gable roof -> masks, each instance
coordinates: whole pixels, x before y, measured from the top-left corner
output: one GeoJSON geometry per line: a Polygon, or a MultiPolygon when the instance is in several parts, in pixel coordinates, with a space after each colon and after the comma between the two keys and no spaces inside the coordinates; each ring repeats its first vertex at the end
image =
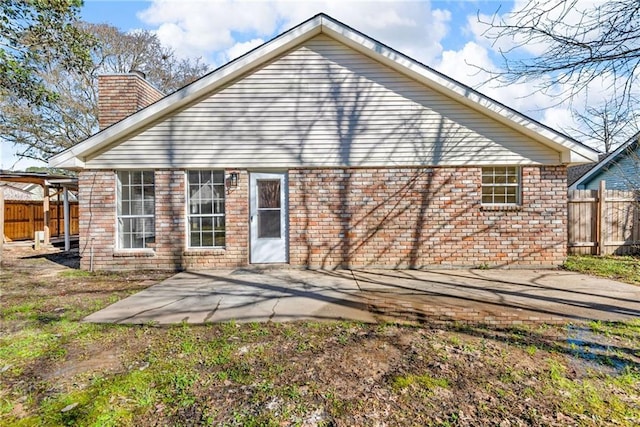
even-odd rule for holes
{"type": "Polygon", "coordinates": [[[597,161],[597,152],[574,140],[458,82],[324,14],[317,15],[235,60],[226,64],[187,86],[92,136],[80,143],[52,157],[48,162],[51,167],[82,169],[86,159],[93,154],[104,150],[131,134],[221,88],[253,69],[270,61],[319,34],[324,34],[365,55],[417,81],[425,86],[483,114],[560,153],[561,161],[566,164],[579,164],[597,161]]]}
{"type": "Polygon", "coordinates": [[[614,151],[603,158],[583,175],[572,183],[569,187],[570,190],[578,189],[579,186],[588,181],[593,177],[617,162],[621,158],[628,154],[630,150],[634,150],[640,142],[640,132],[638,132],[614,151]]]}

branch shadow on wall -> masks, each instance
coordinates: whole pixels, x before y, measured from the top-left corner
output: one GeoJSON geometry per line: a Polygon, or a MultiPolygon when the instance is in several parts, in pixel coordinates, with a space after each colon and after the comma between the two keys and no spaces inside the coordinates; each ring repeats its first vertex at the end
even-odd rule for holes
{"type": "MultiPolygon", "coordinates": [[[[296,216],[295,228],[290,230],[290,255],[299,264],[323,268],[385,265],[400,268],[423,268],[433,263],[452,264],[460,254],[450,252],[437,253],[444,247],[454,247],[489,232],[512,234],[508,238],[517,239],[517,233],[504,227],[511,212],[485,214],[498,219],[488,219],[465,236],[454,235],[454,229],[470,219],[480,217],[480,164],[491,160],[496,146],[524,158],[528,155],[522,146],[505,144],[501,125],[484,126],[491,120],[469,109],[370,59],[354,55],[343,46],[316,44],[313,40],[294,56],[285,55],[220,90],[218,103],[211,97],[211,105],[218,105],[210,113],[224,118],[224,129],[202,122],[193,126],[192,136],[207,141],[225,140],[234,142],[217,146],[216,157],[236,159],[246,143],[251,144],[251,153],[262,160],[262,164],[248,158],[256,168],[289,169],[291,195],[290,213],[296,216]],[[353,179],[355,174],[366,169],[377,169],[382,164],[402,174],[364,187],[353,179]],[[319,183],[303,179],[311,172],[325,167],[337,182],[337,195],[321,196],[318,191],[319,183]],[[447,193],[459,180],[470,180],[460,197],[467,197],[467,205],[455,207],[436,198],[453,196],[447,193]],[[318,220],[320,199],[322,214],[327,213],[338,226],[338,232],[317,230],[312,223],[318,220]],[[400,243],[399,236],[382,236],[404,221],[403,230],[412,233],[400,243]],[[386,195],[365,201],[359,196],[364,189],[386,195]],[[439,209],[451,209],[449,220],[434,222],[439,209]],[[444,177],[440,165],[458,165],[456,172],[444,177]],[[362,254],[375,246],[375,259],[363,260],[362,254]],[[398,255],[395,245],[407,243],[410,247],[398,255]],[[390,184],[398,189],[390,195],[390,184]],[[283,158],[295,166],[283,165],[283,158]]],[[[508,263],[507,257],[477,256],[466,264],[500,266],[508,263]]],[[[539,253],[559,243],[540,241],[516,255],[521,257],[539,253]]],[[[175,159],[174,144],[185,144],[171,128],[168,156],[175,159]]]]}

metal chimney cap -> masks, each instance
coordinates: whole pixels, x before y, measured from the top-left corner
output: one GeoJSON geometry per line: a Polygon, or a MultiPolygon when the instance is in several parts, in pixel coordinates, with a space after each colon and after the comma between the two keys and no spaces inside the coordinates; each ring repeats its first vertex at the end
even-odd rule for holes
{"type": "Polygon", "coordinates": [[[139,70],[133,69],[132,68],[129,72],[130,74],[134,74],[139,76],[140,77],[144,80],[146,79],[146,74],[143,72],[139,70]]]}

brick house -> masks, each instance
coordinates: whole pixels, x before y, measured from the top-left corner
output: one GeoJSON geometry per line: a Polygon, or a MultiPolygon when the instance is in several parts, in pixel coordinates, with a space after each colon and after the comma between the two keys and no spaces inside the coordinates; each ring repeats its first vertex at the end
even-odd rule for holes
{"type": "Polygon", "coordinates": [[[323,14],[316,16],[165,98],[135,74],[102,77],[100,84],[100,132],[49,160],[51,166],[79,170],[80,202],[80,248],[83,268],[110,269],[143,268],[182,269],[229,267],[266,263],[279,263],[314,268],[362,267],[417,268],[432,266],[549,266],[561,264],[566,254],[566,166],[595,161],[596,153],[583,145],[520,114],[323,14]]]}

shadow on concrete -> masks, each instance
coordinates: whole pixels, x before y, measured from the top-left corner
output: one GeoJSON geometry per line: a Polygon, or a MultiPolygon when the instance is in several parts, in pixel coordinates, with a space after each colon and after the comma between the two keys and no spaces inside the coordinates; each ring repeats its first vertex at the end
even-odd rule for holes
{"type": "Polygon", "coordinates": [[[463,270],[447,271],[401,270],[343,270],[323,271],[243,268],[225,271],[182,272],[87,317],[85,321],[98,323],[151,324],[236,322],[312,320],[316,321],[353,320],[370,323],[387,321],[419,323],[425,326],[455,330],[468,335],[507,342],[525,347],[531,346],[571,356],[576,370],[598,369],[609,372],[640,368],[640,352],[602,334],[594,334],[585,320],[626,321],[640,316],[640,287],[564,271],[463,270]],[[564,328],[554,330],[512,326],[559,322],[564,328]]]}
{"type": "Polygon", "coordinates": [[[227,271],[183,272],[87,317],[86,321],[102,323],[200,323],[230,321],[287,321],[304,319],[323,320],[346,319],[369,322],[386,321],[449,322],[454,321],[472,324],[506,325],[534,323],[559,323],[590,320],[623,321],[640,316],[640,287],[563,271],[501,270],[458,270],[450,271],[400,270],[326,270],[262,269],[247,268],[227,271]]]}

